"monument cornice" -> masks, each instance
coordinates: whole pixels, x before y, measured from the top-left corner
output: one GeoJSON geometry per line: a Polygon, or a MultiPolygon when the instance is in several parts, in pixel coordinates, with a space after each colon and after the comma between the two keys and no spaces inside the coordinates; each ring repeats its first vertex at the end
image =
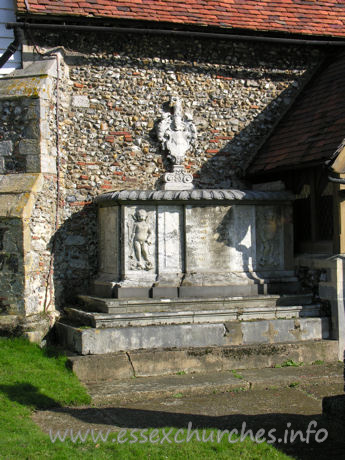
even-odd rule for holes
{"type": "Polygon", "coordinates": [[[114,201],[120,202],[155,201],[186,201],[190,202],[199,201],[204,201],[206,202],[215,201],[293,201],[293,194],[287,191],[264,191],[248,190],[226,189],[193,189],[191,190],[118,190],[102,194],[95,197],[94,201],[99,204],[114,201]]]}

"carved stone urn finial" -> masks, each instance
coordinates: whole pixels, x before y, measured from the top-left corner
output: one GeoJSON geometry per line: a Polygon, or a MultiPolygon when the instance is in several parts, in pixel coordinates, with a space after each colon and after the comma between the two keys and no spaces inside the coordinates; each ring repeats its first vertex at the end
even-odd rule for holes
{"type": "Polygon", "coordinates": [[[188,190],[193,188],[193,178],[191,174],[186,171],[183,165],[186,152],[196,145],[196,139],[197,135],[196,128],[192,120],[192,114],[189,112],[183,112],[182,105],[180,98],[174,95],[170,97],[169,111],[162,111],[162,118],[157,127],[157,135],[163,150],[167,153],[167,157],[172,164],[172,171],[164,174],[162,190],[188,190]]]}

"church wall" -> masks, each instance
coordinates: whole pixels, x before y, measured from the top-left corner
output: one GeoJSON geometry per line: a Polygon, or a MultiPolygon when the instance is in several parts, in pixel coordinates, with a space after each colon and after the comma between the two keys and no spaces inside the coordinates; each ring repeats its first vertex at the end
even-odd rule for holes
{"type": "MultiPolygon", "coordinates": [[[[33,38],[42,52],[58,46],[69,69],[69,76],[61,79],[57,93],[59,106],[59,137],[58,142],[60,171],[59,184],[61,193],[57,233],[54,247],[53,282],[61,304],[75,292],[85,292],[97,270],[97,237],[96,210],[91,200],[98,194],[112,190],[155,188],[158,180],[165,170],[164,159],[158,145],[155,128],[162,106],[174,92],[180,96],[185,107],[193,111],[198,134],[198,147],[187,155],[185,164],[188,171],[193,174],[195,186],[201,188],[214,188],[245,187],[239,176],[278,119],[289,106],[312,70],[321,58],[319,52],[310,48],[271,45],[259,43],[188,39],[157,36],[70,34],[66,38],[59,34],[35,33],[33,38]]],[[[15,143],[16,122],[12,116],[15,128],[8,141],[15,143]]],[[[56,147],[55,142],[47,145],[48,153],[56,147]]],[[[50,116],[50,133],[56,120],[50,116]]],[[[55,113],[53,104],[50,108],[51,115],[55,113]]]]}

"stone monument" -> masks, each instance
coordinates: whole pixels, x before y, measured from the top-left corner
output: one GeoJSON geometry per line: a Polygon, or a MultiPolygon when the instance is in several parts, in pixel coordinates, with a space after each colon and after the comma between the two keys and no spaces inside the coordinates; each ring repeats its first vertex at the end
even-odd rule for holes
{"type": "Polygon", "coordinates": [[[291,196],[286,192],[263,192],[232,190],[194,190],[192,175],[185,170],[184,163],[186,152],[196,147],[197,131],[190,112],[184,112],[180,98],[172,95],[167,109],[163,110],[161,119],[157,125],[157,134],[170,169],[162,178],[161,190],[125,190],[102,194],[96,198],[99,208],[100,273],[94,285],[96,294],[111,297],[162,297],[233,295],[247,295],[267,291],[267,283],[275,284],[292,277],[292,237],[291,196]]]}
{"type": "Polygon", "coordinates": [[[327,338],[329,334],[329,318],[321,318],[322,306],[312,304],[310,296],[297,295],[299,286],[293,270],[292,196],[286,191],[272,192],[226,189],[201,190],[193,188],[193,178],[184,168],[185,153],[196,146],[196,130],[190,113],[184,113],[180,99],[174,95],[157,126],[157,133],[170,170],[163,175],[161,190],[124,190],[110,192],[97,196],[99,236],[99,271],[89,294],[79,296],[80,308],[65,308],[67,319],[58,323],[58,332],[64,345],[81,354],[96,354],[143,349],[225,346],[287,342],[327,338]]]}

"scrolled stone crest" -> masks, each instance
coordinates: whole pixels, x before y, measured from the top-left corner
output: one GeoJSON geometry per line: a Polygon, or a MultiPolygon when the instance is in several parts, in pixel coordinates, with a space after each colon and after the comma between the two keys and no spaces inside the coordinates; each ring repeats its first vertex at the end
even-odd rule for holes
{"type": "Polygon", "coordinates": [[[169,111],[163,111],[161,120],[157,126],[157,135],[163,149],[167,154],[167,159],[173,164],[172,171],[164,174],[163,179],[163,190],[183,190],[193,188],[193,178],[191,174],[187,173],[183,165],[185,158],[186,152],[196,145],[197,131],[192,119],[192,114],[189,112],[183,112],[181,99],[177,96],[171,96],[170,100],[169,111]]]}
{"type": "Polygon", "coordinates": [[[173,170],[173,172],[169,172],[164,174],[164,177],[166,184],[171,183],[178,183],[191,184],[193,180],[193,176],[189,173],[186,172],[183,166],[175,166],[173,170]]]}

